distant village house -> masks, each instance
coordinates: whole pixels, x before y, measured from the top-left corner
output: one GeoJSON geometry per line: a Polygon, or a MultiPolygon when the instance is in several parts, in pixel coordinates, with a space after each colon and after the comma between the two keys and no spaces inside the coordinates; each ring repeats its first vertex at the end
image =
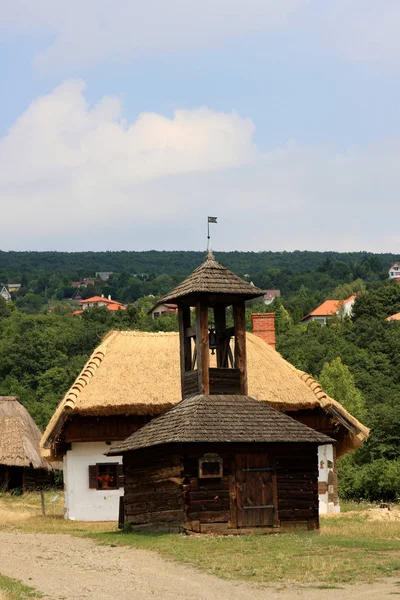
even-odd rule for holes
{"type": "Polygon", "coordinates": [[[10,293],[15,293],[19,291],[21,287],[21,284],[17,284],[15,283],[13,284],[8,284],[7,288],[10,293]]]}
{"type": "Polygon", "coordinates": [[[400,281],[400,263],[395,263],[390,267],[389,272],[389,279],[393,279],[398,280],[400,281]]]}
{"type": "Polygon", "coordinates": [[[79,281],[74,281],[71,283],[71,287],[76,288],[85,288],[89,286],[94,286],[95,282],[94,279],[85,278],[79,281]]]}
{"type": "Polygon", "coordinates": [[[103,295],[80,300],[79,302],[80,310],[74,312],[73,315],[76,316],[80,314],[84,311],[90,308],[99,308],[106,307],[110,311],[115,312],[121,310],[126,310],[126,306],[121,303],[111,299],[111,294],[107,298],[103,295]]]}
{"type": "Polygon", "coordinates": [[[99,308],[101,307],[105,307],[109,310],[115,311],[120,309],[122,310],[126,310],[126,308],[123,304],[112,299],[110,294],[107,298],[103,294],[100,296],[96,296],[86,299],[82,299],[79,303],[80,307],[84,310],[95,307],[99,308]]]}
{"type": "Polygon", "coordinates": [[[178,311],[178,307],[176,304],[170,303],[163,303],[152,309],[151,313],[151,317],[156,318],[169,315],[170,314],[176,314],[178,311]]]}
{"type": "Polygon", "coordinates": [[[108,281],[108,280],[113,274],[113,272],[96,272],[95,275],[96,279],[99,279],[103,281],[108,281]]]}
{"type": "Polygon", "coordinates": [[[264,299],[265,306],[266,305],[270,305],[275,299],[280,297],[282,295],[281,294],[280,290],[265,290],[264,299]]]}
{"type": "Polygon", "coordinates": [[[0,297],[1,297],[7,302],[11,301],[12,297],[11,296],[12,293],[15,293],[19,291],[21,287],[21,284],[7,284],[7,285],[0,283],[0,297]]]}
{"type": "Polygon", "coordinates": [[[11,300],[11,295],[7,288],[4,284],[0,284],[0,297],[2,297],[6,302],[10,302],[11,300]]]}
{"type": "Polygon", "coordinates": [[[386,318],[386,321],[392,322],[393,321],[400,321],[400,313],[396,313],[386,318]]]}
{"type": "Polygon", "coordinates": [[[336,315],[341,318],[345,316],[351,316],[352,312],[352,307],[357,296],[353,295],[343,301],[337,300],[327,300],[303,318],[302,322],[306,323],[312,321],[317,322],[322,325],[326,325],[328,318],[336,315]]]}

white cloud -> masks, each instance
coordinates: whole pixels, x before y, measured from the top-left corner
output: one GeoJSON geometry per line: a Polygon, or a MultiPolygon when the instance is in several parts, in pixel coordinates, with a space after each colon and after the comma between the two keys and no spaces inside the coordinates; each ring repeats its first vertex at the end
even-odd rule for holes
{"type": "Polygon", "coordinates": [[[192,110],[177,110],[172,119],[153,113],[143,113],[132,123],[127,123],[122,117],[122,106],[116,97],[104,97],[96,106],[89,106],[84,96],[84,82],[75,80],[64,83],[50,93],[35,100],[0,142],[0,163],[3,167],[0,173],[0,185],[24,185],[41,180],[70,177],[77,183],[82,180],[92,180],[101,183],[105,179],[116,186],[133,184],[139,181],[180,172],[208,170],[241,164],[253,159],[256,151],[252,141],[254,126],[251,120],[243,118],[236,113],[220,113],[204,108],[192,110]]]}
{"type": "Polygon", "coordinates": [[[285,27],[298,10],[308,5],[311,0],[244,0],[169,0],[149,0],[142,2],[135,0],[119,0],[116,4],[106,0],[70,0],[67,6],[59,0],[43,0],[36,2],[29,0],[0,0],[0,29],[24,32],[36,31],[54,37],[54,41],[36,56],[35,63],[40,69],[90,65],[108,58],[116,57],[120,59],[134,57],[146,52],[178,50],[185,48],[208,47],[230,37],[251,34],[255,32],[285,27]]]}
{"type": "Polygon", "coordinates": [[[116,4],[106,0],[69,0],[67,8],[62,0],[43,0],[36,2],[29,0],[0,0],[0,31],[34,34],[43,47],[34,58],[34,65],[42,71],[55,70],[63,72],[72,68],[89,66],[109,60],[130,60],[145,53],[157,53],[215,46],[230,38],[286,29],[296,34],[291,38],[295,45],[300,39],[317,52],[324,51],[354,62],[365,62],[375,66],[400,66],[400,4],[398,0],[325,0],[231,0],[169,0],[149,0],[142,2],[135,0],[119,0],[116,4]]]}
{"type": "MultiPolygon", "coordinates": [[[[62,230],[71,214],[83,214],[92,220],[94,211],[99,219],[107,219],[112,204],[119,205],[120,209],[140,209],[142,216],[153,209],[145,205],[139,206],[132,192],[138,183],[179,173],[205,171],[237,166],[252,161],[257,154],[252,139],[254,128],[252,121],[234,113],[220,113],[204,108],[192,110],[177,110],[171,120],[159,114],[143,113],[131,124],[122,119],[122,108],[117,98],[105,97],[96,106],[89,106],[83,94],[84,84],[80,81],[70,81],[34,101],[0,142],[0,191],[4,208],[2,215],[2,226],[15,227],[22,223],[21,212],[28,219],[37,220],[40,232],[47,231],[46,222],[51,221],[53,228],[62,230]],[[48,210],[54,210],[51,218],[48,210]]],[[[169,211],[168,206],[163,207],[161,202],[160,211],[169,211]]]]}
{"type": "Polygon", "coordinates": [[[316,41],[330,52],[352,62],[367,63],[377,68],[396,68],[400,67],[400,3],[396,0],[341,0],[320,4],[320,9],[316,11],[313,19],[309,19],[307,29],[313,33],[311,39],[314,44],[316,41]]]}
{"type": "Polygon", "coordinates": [[[258,152],[253,143],[254,124],[236,113],[218,113],[208,109],[180,110],[170,119],[158,114],[142,114],[132,124],[125,121],[120,103],[116,98],[106,97],[93,107],[85,100],[83,82],[74,81],[65,83],[46,96],[38,98],[19,118],[6,136],[0,140],[1,249],[89,249],[204,248],[204,221],[207,214],[220,216],[218,227],[214,228],[216,248],[260,249],[368,249],[378,251],[396,251],[399,240],[397,222],[390,216],[396,214],[400,192],[400,139],[387,140],[335,154],[321,147],[300,147],[293,141],[264,155],[258,152]]]}

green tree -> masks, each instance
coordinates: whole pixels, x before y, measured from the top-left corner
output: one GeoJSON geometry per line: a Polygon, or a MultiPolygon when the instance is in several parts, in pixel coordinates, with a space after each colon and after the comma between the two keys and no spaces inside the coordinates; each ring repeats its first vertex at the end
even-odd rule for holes
{"type": "Polygon", "coordinates": [[[362,395],[355,385],[354,378],[349,369],[342,361],[340,357],[336,357],[333,361],[325,363],[319,377],[319,381],[322,387],[327,394],[342,404],[352,415],[361,420],[365,417],[365,404],[362,395]]]}
{"type": "Polygon", "coordinates": [[[278,335],[286,331],[291,327],[292,323],[292,319],[289,313],[286,309],[280,301],[275,311],[275,321],[276,331],[278,335]]]}

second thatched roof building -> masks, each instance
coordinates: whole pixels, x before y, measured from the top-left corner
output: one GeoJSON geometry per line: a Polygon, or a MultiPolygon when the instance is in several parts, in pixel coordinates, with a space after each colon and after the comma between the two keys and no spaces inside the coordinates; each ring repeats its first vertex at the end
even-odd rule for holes
{"type": "Polygon", "coordinates": [[[15,396],[0,396],[0,490],[10,491],[15,490],[25,491],[52,483],[54,466],[42,457],[40,450],[41,433],[26,409],[15,396]]]}
{"type": "MultiPolygon", "coordinates": [[[[119,498],[124,491],[119,457],[104,457],[110,443],[123,440],[157,415],[162,414],[181,400],[178,333],[157,333],[112,331],[96,349],[80,374],[57,408],[42,438],[42,453],[51,460],[64,459],[64,475],[66,487],[67,518],[83,520],[115,520],[118,514],[119,498]]],[[[309,375],[297,369],[257,335],[247,333],[248,382],[248,394],[254,398],[286,413],[316,430],[337,440],[336,451],[338,457],[360,446],[370,432],[337,402],[325,394],[320,385],[309,375]]],[[[319,498],[321,514],[338,510],[337,484],[335,465],[335,451],[332,445],[320,446],[319,498]]]]}

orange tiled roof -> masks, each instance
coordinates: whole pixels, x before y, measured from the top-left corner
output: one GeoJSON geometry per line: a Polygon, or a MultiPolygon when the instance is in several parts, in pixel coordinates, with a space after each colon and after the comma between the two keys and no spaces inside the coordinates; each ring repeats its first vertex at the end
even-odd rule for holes
{"type": "Polygon", "coordinates": [[[117,303],[114,303],[108,304],[106,308],[110,311],[126,310],[126,307],[121,304],[116,302],[117,303]]]}
{"type": "Polygon", "coordinates": [[[114,300],[111,300],[107,298],[99,296],[95,296],[93,297],[81,300],[79,303],[81,305],[88,303],[98,303],[102,302],[106,304],[116,304],[122,306],[122,304],[114,300]]]}
{"type": "Polygon", "coordinates": [[[386,318],[386,321],[389,321],[400,320],[400,313],[396,313],[396,314],[390,316],[386,318]]]}
{"type": "Polygon", "coordinates": [[[328,300],[323,303],[304,317],[302,318],[304,319],[310,316],[330,316],[336,313],[341,307],[341,306],[346,304],[352,301],[357,297],[353,295],[343,301],[339,300],[328,300]]]}
{"type": "Polygon", "coordinates": [[[327,300],[322,304],[308,314],[307,316],[327,316],[332,315],[336,313],[340,306],[340,302],[337,300],[327,300]]]}

